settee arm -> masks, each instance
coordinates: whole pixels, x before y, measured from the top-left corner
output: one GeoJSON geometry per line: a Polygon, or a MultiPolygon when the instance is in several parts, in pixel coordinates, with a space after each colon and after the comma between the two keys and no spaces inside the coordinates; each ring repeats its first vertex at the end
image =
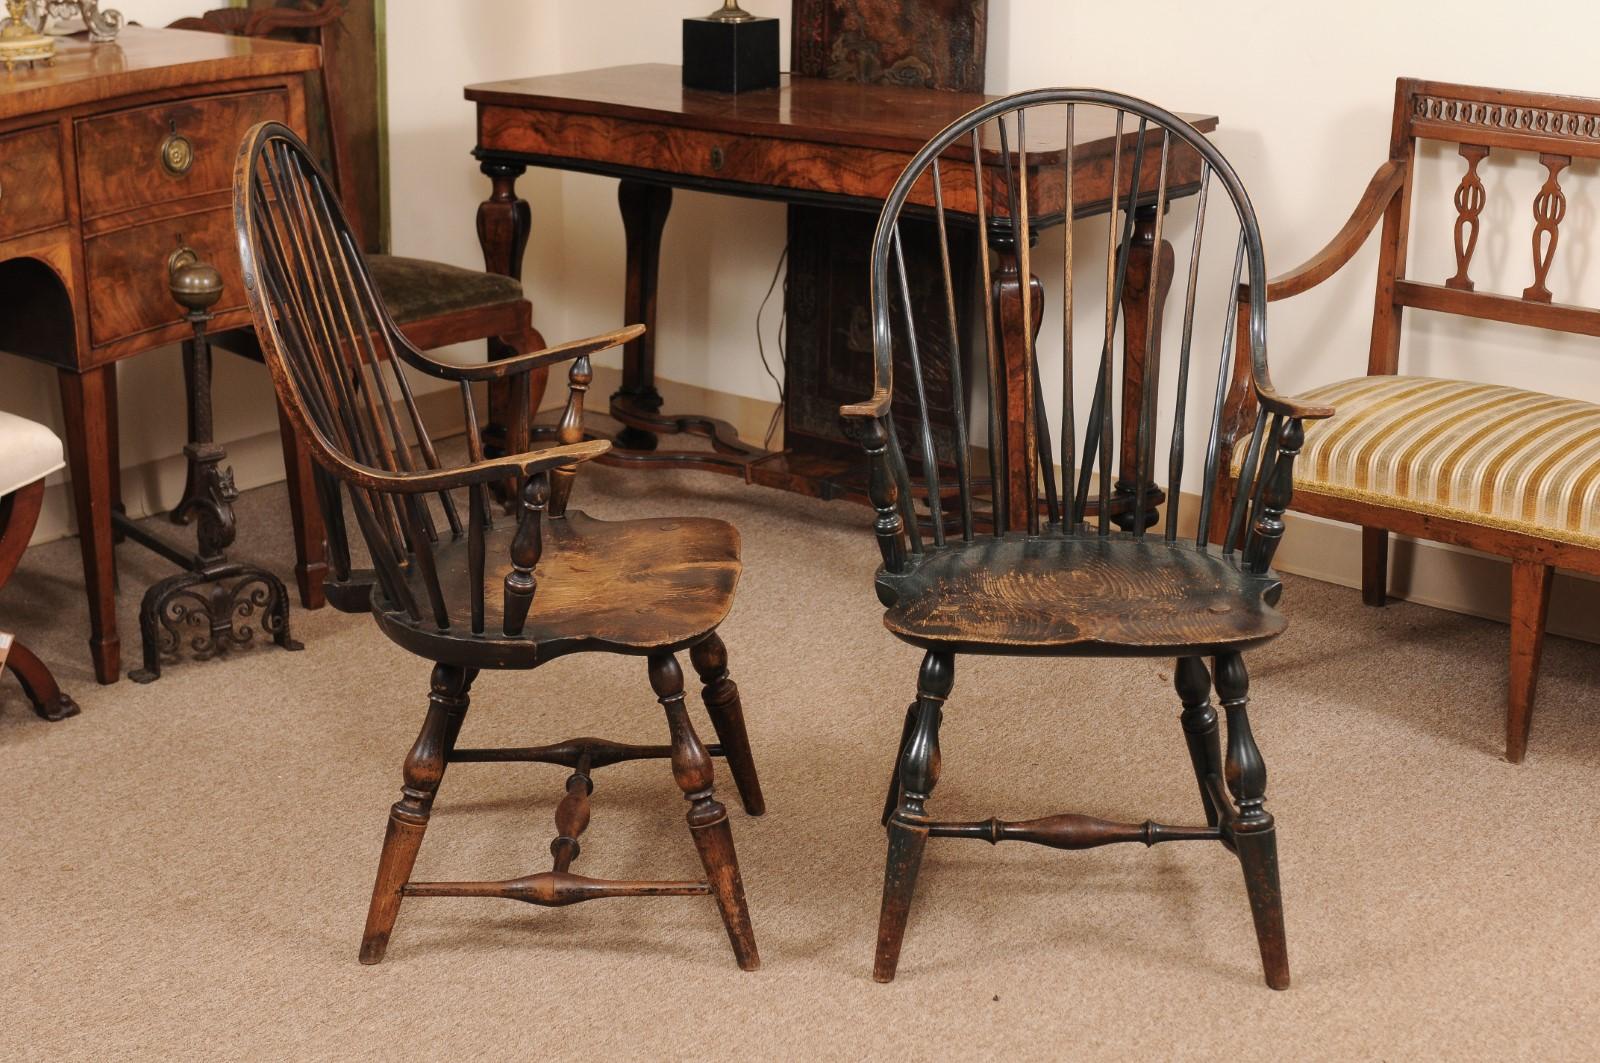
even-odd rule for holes
{"type": "Polygon", "coordinates": [[[1404,185],[1406,177],[1406,162],[1391,159],[1383,163],[1374,174],[1349,218],[1328,244],[1300,266],[1267,281],[1266,298],[1270,303],[1302,293],[1330,278],[1353,257],[1382,218],[1404,185]]]}

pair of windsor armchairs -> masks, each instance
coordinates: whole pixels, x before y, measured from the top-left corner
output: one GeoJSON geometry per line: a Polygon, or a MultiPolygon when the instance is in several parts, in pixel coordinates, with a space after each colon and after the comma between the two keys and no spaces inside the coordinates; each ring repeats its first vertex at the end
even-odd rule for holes
{"type": "MultiPolygon", "coordinates": [[[[882,565],[876,582],[890,632],[926,652],[894,766],[884,817],[890,839],[874,977],[893,978],[921,857],[929,836],[1024,840],[1069,850],[1127,841],[1213,840],[1240,859],[1269,986],[1289,984],[1273,819],[1263,806],[1266,772],[1247,720],[1248,681],[1242,655],[1284,630],[1272,563],[1305,420],[1329,413],[1276,394],[1266,373],[1263,247],[1245,190],[1222,155],[1182,119],[1142,101],[1095,90],[1045,90],[994,101],[951,127],[913,159],[881,212],[871,274],[876,385],[870,400],[841,411],[867,449],[882,565]],[[1205,825],[1120,824],[1075,814],[1017,823],[934,821],[926,807],[939,773],[939,732],[958,654],[1177,657],[1176,686],[1205,825]],[[988,378],[990,478],[976,475],[961,379],[966,318],[951,272],[949,231],[960,224],[1015,243],[1026,276],[1034,237],[1029,190],[1045,181],[1074,181],[1074,151],[1105,152],[1102,182],[1110,215],[1095,383],[1077,449],[1074,409],[1072,225],[1065,226],[1063,484],[1058,492],[1037,351],[1026,350],[1028,474],[1044,500],[1027,514],[1027,530],[1007,533],[1004,380],[989,304],[979,328],[988,378]],[[1136,206],[1153,202],[1164,217],[1177,159],[1198,163],[1197,197],[1169,440],[1165,527],[1141,490],[1130,532],[1113,530],[1115,339],[1136,206]],[[1208,501],[1191,536],[1178,510],[1187,453],[1191,349],[1204,326],[1220,328],[1222,361],[1212,401],[1193,405],[1206,424],[1203,498],[1229,470],[1218,461],[1240,281],[1249,280],[1247,367],[1260,408],[1222,541],[1208,542],[1208,501]],[[909,311],[901,218],[936,227],[938,259],[913,264],[942,274],[947,313],[924,330],[909,311]],[[1223,226],[1230,273],[1213,290],[1227,312],[1212,322],[1200,316],[1205,240],[1223,226]],[[924,376],[952,373],[956,439],[933,431],[924,376]],[[894,350],[908,351],[914,377],[895,399],[894,350]],[[1228,722],[1225,759],[1211,687],[1215,686],[1228,722]],[[1218,187],[1229,217],[1206,220],[1218,187]]],[[[759,960],[726,812],[713,793],[711,756],[725,755],[748,813],[765,808],[719,628],[740,571],[738,533],[710,518],[601,523],[567,508],[577,466],[606,452],[606,442],[584,440],[583,408],[593,354],[637,336],[637,328],[469,368],[444,365],[416,351],[388,315],[327,181],[291,130],[267,123],[248,134],[235,174],[235,219],[251,310],[282,403],[319,464],[335,579],[371,585],[370,606],[382,631],[434,666],[429,706],[390,816],[360,958],[380,961],[405,896],[493,896],[552,906],[614,896],[710,894],[717,903],[741,968],[759,960]],[[666,713],[671,745],[643,748],[584,738],[530,749],[470,750],[455,745],[479,669],[528,669],[582,650],[646,656],[650,682],[666,713]],[[456,760],[552,762],[573,769],[557,813],[552,870],[502,882],[415,883],[410,874],[445,767],[456,760]],[[701,882],[616,882],[573,874],[595,767],[650,757],[669,757],[707,877],[701,882]],[[570,393],[553,448],[486,460],[478,437],[471,383],[508,379],[570,360],[570,393]],[[468,463],[447,468],[419,415],[401,365],[459,384],[467,423],[468,463]],[[720,745],[704,747],[686,713],[679,652],[689,650],[720,745]],[[370,573],[352,568],[340,482],[372,560],[370,573]],[[515,524],[494,522],[488,485],[515,480],[515,524]]],[[[1152,329],[1146,353],[1147,397],[1139,418],[1119,428],[1135,441],[1144,479],[1155,481],[1159,340],[1152,329]]]]}

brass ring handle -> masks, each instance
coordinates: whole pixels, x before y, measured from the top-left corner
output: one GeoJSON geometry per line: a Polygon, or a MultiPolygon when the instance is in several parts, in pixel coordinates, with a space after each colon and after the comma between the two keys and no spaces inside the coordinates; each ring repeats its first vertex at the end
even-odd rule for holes
{"type": "Polygon", "coordinates": [[[194,163],[195,155],[193,143],[186,137],[176,131],[175,122],[171,122],[169,134],[163,141],[160,147],[161,161],[164,169],[173,176],[181,176],[187,173],[194,163]]]}
{"type": "Polygon", "coordinates": [[[166,264],[169,278],[181,268],[198,263],[200,260],[197,252],[189,246],[180,244],[169,256],[166,264]]]}

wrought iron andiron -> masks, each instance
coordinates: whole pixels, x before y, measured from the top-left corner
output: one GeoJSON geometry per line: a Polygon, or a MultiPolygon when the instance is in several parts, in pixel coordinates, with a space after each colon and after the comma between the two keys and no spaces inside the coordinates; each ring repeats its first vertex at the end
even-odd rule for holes
{"type": "Polygon", "coordinates": [[[185,370],[191,379],[190,440],[185,449],[189,472],[182,500],[169,515],[175,524],[195,522],[198,552],[191,555],[148,532],[122,514],[112,514],[119,532],[177,564],[184,570],[149,587],[139,610],[144,665],[128,677],[145,684],[160,678],[162,662],[175,663],[186,640],[196,660],[207,660],[254,641],[256,627],[287,651],[303,649],[289,634],[289,602],[284,582],[263,568],[227,560],[226,551],[237,537],[233,504],[238,495],[230,468],[221,468],[227,450],[212,440],[211,353],[205,329],[223,289],[220,273],[185,246],[168,258],[169,288],[195,333],[184,345],[185,370]]]}

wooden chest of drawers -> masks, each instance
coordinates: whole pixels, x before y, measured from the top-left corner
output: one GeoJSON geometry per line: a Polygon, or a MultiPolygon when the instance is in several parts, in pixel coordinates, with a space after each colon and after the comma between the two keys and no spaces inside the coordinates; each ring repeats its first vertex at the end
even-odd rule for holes
{"type": "MultiPolygon", "coordinates": [[[[273,118],[305,132],[305,74],[318,68],[318,52],[312,46],[233,38],[195,32],[127,27],[111,45],[63,38],[53,65],[0,73],[0,350],[57,366],[91,619],[90,647],[101,683],[117,678],[121,647],[116,628],[111,513],[117,504],[115,362],[186,337],[189,331],[167,289],[169,256],[185,245],[220,268],[225,288],[212,329],[241,328],[249,323],[231,225],[231,177],[235,153],[245,131],[256,122],[273,118]]],[[[0,361],[0,395],[7,368],[0,361]]]]}
{"type": "Polygon", "coordinates": [[[53,65],[0,76],[0,301],[8,310],[60,302],[60,288],[73,306],[70,343],[36,321],[0,323],[0,348],[80,371],[183,338],[188,330],[166,289],[166,258],[183,245],[220,267],[227,285],[216,328],[242,326],[248,319],[234,251],[228,205],[234,154],[246,130],[258,121],[279,120],[304,130],[304,72],[316,66],[316,50],[308,46],[228,39],[209,34],[128,27],[113,46],[67,40],[53,65]]]}

